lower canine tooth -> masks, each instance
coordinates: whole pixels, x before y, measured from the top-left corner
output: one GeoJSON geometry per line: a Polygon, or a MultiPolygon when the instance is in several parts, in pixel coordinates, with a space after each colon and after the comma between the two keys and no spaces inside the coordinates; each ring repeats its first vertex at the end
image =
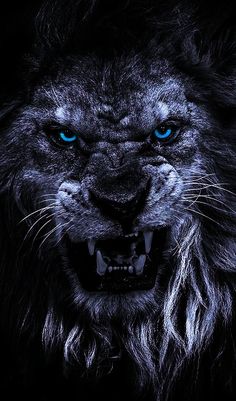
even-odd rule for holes
{"type": "Polygon", "coordinates": [[[87,242],[88,246],[88,249],[89,253],[91,256],[94,255],[96,241],[92,239],[89,239],[87,242]]]}
{"type": "Polygon", "coordinates": [[[140,255],[137,261],[134,263],[135,267],[136,274],[139,275],[143,273],[143,269],[146,261],[146,255],[140,255]]]}
{"type": "Polygon", "coordinates": [[[153,232],[151,231],[149,232],[144,232],[145,249],[145,252],[148,253],[149,253],[151,249],[153,236],[153,232]]]}
{"type": "Polygon", "coordinates": [[[97,273],[102,276],[105,274],[107,268],[107,264],[104,262],[101,252],[98,250],[96,254],[97,269],[97,273]]]}

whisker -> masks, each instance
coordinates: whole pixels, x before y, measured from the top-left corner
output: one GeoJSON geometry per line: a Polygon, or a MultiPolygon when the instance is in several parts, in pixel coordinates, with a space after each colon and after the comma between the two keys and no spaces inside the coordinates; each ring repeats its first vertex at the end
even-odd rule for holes
{"type": "Polygon", "coordinates": [[[192,209],[188,207],[187,206],[187,210],[197,214],[213,222],[221,227],[220,223],[208,216],[200,212],[195,210],[196,209],[192,209]]]}
{"type": "Polygon", "coordinates": [[[194,191],[200,190],[198,191],[205,189],[213,187],[216,188],[225,190],[223,189],[225,188],[221,188],[216,184],[202,184],[204,183],[198,185],[202,185],[202,187],[195,188],[193,189],[194,188],[189,188],[183,191],[187,192],[191,191],[195,190],[194,191]]]}
{"type": "Polygon", "coordinates": [[[57,230],[60,228],[64,227],[70,223],[71,221],[68,222],[59,224],[54,227],[46,236],[39,246],[38,250],[40,250],[45,241],[57,230]]]}
{"type": "MultiPolygon", "coordinates": [[[[207,195],[202,194],[197,197],[200,198],[212,200],[223,205],[224,206],[234,213],[236,213],[234,212],[236,211],[231,208],[224,202],[214,197],[207,195]]],[[[183,196],[184,199],[188,200],[190,199],[194,199],[195,197],[195,195],[193,194],[191,195],[183,196]]],[[[211,205],[210,203],[209,206],[211,205]]]]}
{"type": "MultiPolygon", "coordinates": [[[[32,243],[33,245],[36,239],[39,234],[47,224],[44,224],[38,231],[35,235],[32,243]]],[[[49,223],[53,220],[54,214],[55,213],[53,213],[49,216],[50,220],[48,223],[49,223]]],[[[60,218],[63,214],[63,211],[62,213],[61,213],[56,217],[60,218]]]]}
{"type": "Polygon", "coordinates": [[[37,238],[39,234],[44,228],[45,227],[50,223],[52,222],[53,218],[52,219],[53,215],[51,215],[48,220],[47,220],[45,224],[42,225],[35,235],[32,242],[32,245],[35,243],[36,239],[37,238]]]}
{"type": "Polygon", "coordinates": [[[214,177],[216,178],[215,174],[213,173],[211,174],[207,174],[203,176],[199,177],[200,176],[191,176],[187,179],[182,178],[183,183],[187,183],[190,184],[196,182],[194,183],[198,183],[201,184],[201,180],[205,180],[207,184],[207,182],[215,182],[211,179],[214,177]]]}
{"type": "Polygon", "coordinates": [[[49,198],[42,200],[37,203],[39,204],[44,203],[50,201],[55,201],[55,198],[49,198]]]}
{"type": "Polygon", "coordinates": [[[40,195],[39,198],[41,198],[49,196],[54,196],[58,193],[54,192],[56,193],[51,193],[40,195]]]}
{"type": "MultiPolygon", "coordinates": [[[[209,173],[202,176],[196,175],[191,175],[191,178],[194,178],[194,182],[195,181],[196,181],[206,178],[206,177],[215,176],[215,173],[209,173]],[[196,177],[198,178],[195,179],[195,177],[196,177]]],[[[184,178],[183,181],[185,181],[184,178]]]]}
{"type": "Polygon", "coordinates": [[[40,208],[24,217],[18,224],[22,223],[24,221],[35,214],[38,213],[42,212],[46,210],[54,208],[57,204],[57,203],[52,204],[54,203],[51,204],[42,208],[40,208]]]}
{"type": "Polygon", "coordinates": [[[223,209],[216,206],[208,203],[206,202],[196,200],[190,204],[189,207],[190,207],[194,204],[206,205],[206,206],[214,208],[216,210],[220,211],[220,212],[224,211],[223,209]]]}
{"type": "MultiPolygon", "coordinates": [[[[29,234],[33,229],[41,220],[45,218],[49,218],[50,217],[46,214],[48,213],[44,213],[43,215],[36,220],[32,226],[31,225],[27,232],[23,240],[23,242],[24,242],[29,234]]],[[[53,214],[49,215],[52,216],[52,215],[53,214]]]]}
{"type": "Polygon", "coordinates": [[[236,196],[236,193],[229,190],[226,188],[220,186],[223,185],[230,185],[226,183],[219,183],[212,186],[214,186],[214,187],[222,190],[234,196],[236,196]]]}
{"type": "MultiPolygon", "coordinates": [[[[201,192],[198,192],[200,193],[196,196],[195,194],[194,198],[193,197],[189,200],[192,201],[190,200],[195,199],[193,201],[189,206],[190,207],[197,201],[200,196],[201,192]]],[[[187,197],[183,196],[184,199],[188,201],[187,197]]]]}
{"type": "MultiPolygon", "coordinates": [[[[61,235],[59,239],[55,245],[55,247],[57,247],[65,235],[66,233],[66,231],[64,231],[62,235],[61,235]]],[[[70,224],[73,220],[73,217],[69,222],[70,224]]],[[[70,229],[73,225],[73,223],[69,228],[70,229]]],[[[68,230],[68,228],[66,229],[68,230]]]]}

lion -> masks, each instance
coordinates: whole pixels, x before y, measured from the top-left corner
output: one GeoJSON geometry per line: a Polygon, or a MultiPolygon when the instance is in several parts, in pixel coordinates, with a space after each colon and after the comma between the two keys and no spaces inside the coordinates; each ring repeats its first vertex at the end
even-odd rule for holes
{"type": "Polygon", "coordinates": [[[28,60],[29,69],[18,93],[1,107],[0,187],[1,211],[1,234],[0,293],[2,361],[4,368],[1,386],[11,395],[17,390],[25,400],[93,399],[99,396],[104,399],[157,400],[214,400],[220,393],[227,401],[234,397],[234,317],[236,273],[235,122],[234,42],[228,31],[213,36],[212,42],[205,43],[200,26],[195,23],[194,16],[180,4],[174,8],[145,8],[142,1],[118,5],[114,12],[98,1],[85,2],[47,2],[36,19],[38,37],[35,48],[28,60]]]}

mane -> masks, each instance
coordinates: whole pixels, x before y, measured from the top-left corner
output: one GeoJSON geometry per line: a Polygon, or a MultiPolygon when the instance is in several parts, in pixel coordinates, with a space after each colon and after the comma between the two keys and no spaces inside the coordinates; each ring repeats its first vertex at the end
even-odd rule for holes
{"type": "MultiPolygon", "coordinates": [[[[67,373],[74,364],[84,374],[98,377],[108,374],[119,359],[124,356],[130,359],[138,377],[139,392],[151,385],[160,397],[169,392],[174,381],[191,361],[197,361],[214,342],[214,362],[226,344],[219,344],[216,333],[228,330],[228,338],[233,325],[235,302],[236,278],[236,214],[235,179],[236,173],[235,98],[236,44],[230,22],[220,21],[204,42],[203,35],[205,26],[203,18],[197,25],[194,10],[190,14],[187,5],[182,12],[183,2],[172,8],[172,2],[165,8],[159,3],[143,10],[144,2],[120,2],[113,14],[106,3],[104,15],[101,1],[87,1],[66,1],[67,13],[63,15],[64,2],[46,2],[37,18],[37,49],[30,59],[31,67],[29,78],[33,85],[44,73],[52,57],[78,51],[83,55],[87,48],[92,53],[96,47],[99,54],[104,55],[104,38],[109,36],[108,52],[121,52],[121,43],[127,38],[126,54],[139,36],[138,52],[146,42],[153,49],[153,53],[168,59],[193,81],[192,92],[187,94],[194,102],[206,104],[214,119],[214,130],[207,132],[207,139],[201,145],[207,163],[203,172],[190,171],[189,177],[194,183],[204,185],[202,203],[192,203],[192,213],[178,222],[172,230],[174,241],[169,263],[170,275],[166,293],[162,294],[162,303],[153,295],[143,309],[141,300],[139,314],[131,306],[126,316],[117,314],[117,303],[124,307],[126,301],[116,296],[107,299],[106,309],[101,304],[98,297],[93,297],[89,304],[82,291],[77,301],[79,313],[70,310],[71,297],[67,282],[63,283],[63,295],[55,283],[64,281],[60,273],[48,268],[57,257],[50,250],[50,244],[45,244],[46,253],[36,251],[30,242],[25,242],[19,254],[19,245],[22,241],[21,229],[17,225],[27,206],[27,192],[19,187],[20,166],[15,164],[14,154],[11,165],[4,155],[4,143],[0,155],[0,219],[2,229],[0,235],[0,263],[1,329],[4,334],[12,333],[11,346],[15,342],[32,347],[36,339],[48,354],[62,353],[64,360],[64,368],[67,373]],[[119,31],[124,15],[128,15],[122,36],[119,31]],[[141,17],[143,21],[139,31],[134,30],[141,17]],[[93,40],[102,24],[103,28],[95,43],[93,40]],[[145,36],[141,38],[141,29],[148,27],[145,36]]],[[[29,99],[29,91],[27,87],[17,95],[16,100],[7,102],[1,110],[1,132],[17,129],[10,123],[29,99]]]]}

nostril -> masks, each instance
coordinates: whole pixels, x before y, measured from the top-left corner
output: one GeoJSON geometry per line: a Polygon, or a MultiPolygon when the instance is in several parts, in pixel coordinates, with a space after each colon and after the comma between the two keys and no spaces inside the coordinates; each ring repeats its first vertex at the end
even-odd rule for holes
{"type": "Polygon", "coordinates": [[[142,210],[144,206],[147,193],[145,189],[135,194],[133,197],[127,195],[121,198],[117,197],[115,200],[111,193],[111,197],[110,195],[104,196],[105,195],[98,192],[100,191],[92,190],[90,191],[91,195],[91,201],[100,209],[103,214],[108,215],[121,221],[130,221],[134,219],[142,210]]]}
{"type": "Polygon", "coordinates": [[[73,195],[71,191],[67,189],[63,189],[64,192],[68,195],[73,197],[73,195]]]}
{"type": "Polygon", "coordinates": [[[64,199],[65,197],[65,202],[71,200],[75,201],[79,203],[82,203],[83,197],[80,185],[78,182],[74,182],[71,181],[67,182],[62,183],[59,189],[59,192],[64,199]]]}

